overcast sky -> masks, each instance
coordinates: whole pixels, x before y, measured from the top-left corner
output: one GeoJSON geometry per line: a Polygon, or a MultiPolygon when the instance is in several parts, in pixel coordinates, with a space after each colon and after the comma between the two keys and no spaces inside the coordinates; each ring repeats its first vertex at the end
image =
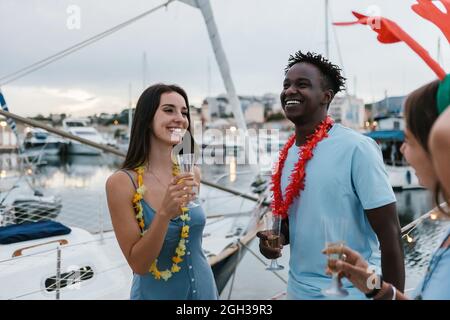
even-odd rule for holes
{"type": "MultiPolygon", "coordinates": [[[[74,115],[84,115],[103,112],[117,112],[128,105],[128,89],[131,82],[133,104],[143,90],[143,56],[146,55],[146,84],[157,82],[177,83],[186,89],[193,104],[199,105],[205,96],[223,93],[224,89],[200,11],[183,3],[173,2],[167,10],[163,9],[110,36],[24,78],[3,86],[2,90],[11,111],[23,115],[29,115],[65,112],[74,115]]],[[[258,95],[271,92],[278,94],[282,86],[283,70],[289,55],[299,49],[325,53],[324,0],[211,0],[216,22],[229,62],[235,86],[239,94],[258,95]]],[[[154,0],[0,0],[0,77],[15,71],[109,28],[164,2],[154,0]],[[66,11],[71,4],[80,7],[80,29],[69,29],[66,22],[72,15],[66,11]]],[[[350,93],[354,93],[368,102],[383,98],[386,91],[390,95],[403,95],[436,77],[431,70],[403,44],[382,45],[377,42],[375,33],[362,26],[330,28],[330,60],[344,67],[350,93]],[[336,34],[342,57],[342,63],[338,54],[336,34]]],[[[429,51],[433,57],[437,57],[437,41],[441,36],[443,67],[450,72],[450,47],[436,26],[416,15],[410,8],[414,0],[330,0],[331,21],[352,21],[351,9],[367,14],[376,12],[397,22],[429,51]]]]}

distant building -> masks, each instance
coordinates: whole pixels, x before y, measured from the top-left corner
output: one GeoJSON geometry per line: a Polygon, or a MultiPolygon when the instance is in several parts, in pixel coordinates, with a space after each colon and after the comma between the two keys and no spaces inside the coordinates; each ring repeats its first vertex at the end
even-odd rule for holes
{"type": "MultiPolygon", "coordinates": [[[[255,124],[264,123],[265,119],[270,115],[281,110],[281,105],[278,96],[274,94],[266,94],[262,96],[238,96],[245,119],[248,124],[251,123],[255,124]]],[[[223,94],[216,97],[208,97],[203,101],[202,108],[202,117],[206,123],[213,122],[218,119],[229,118],[234,118],[232,108],[226,95],[223,94]]]]}
{"type": "Polygon", "coordinates": [[[208,113],[207,117],[211,120],[219,118],[226,118],[231,117],[233,116],[232,111],[231,105],[229,103],[228,98],[224,95],[220,95],[216,97],[209,97],[205,98],[203,105],[207,104],[208,108],[207,109],[208,113]]]}
{"type": "Polygon", "coordinates": [[[405,129],[405,125],[403,117],[399,116],[382,116],[384,117],[379,117],[375,118],[376,122],[376,130],[386,131],[395,130],[403,131],[405,129]]]}
{"type": "Polygon", "coordinates": [[[264,107],[261,103],[257,102],[255,102],[247,106],[246,111],[245,109],[244,117],[247,123],[263,123],[265,119],[264,114],[264,107]]]}
{"type": "Polygon", "coordinates": [[[59,125],[63,122],[61,121],[65,118],[61,115],[63,114],[50,114],[49,117],[53,125],[59,125]]]}
{"type": "Polygon", "coordinates": [[[282,108],[280,99],[279,95],[275,94],[267,93],[262,96],[262,103],[264,106],[265,115],[267,116],[268,114],[280,112],[282,111],[282,108]]]}
{"type": "Polygon", "coordinates": [[[366,115],[365,108],[363,100],[351,95],[348,95],[343,97],[339,96],[335,97],[330,105],[329,109],[329,113],[333,119],[337,122],[352,129],[359,130],[365,127],[366,115]]]}
{"type": "Polygon", "coordinates": [[[377,117],[391,115],[401,115],[406,96],[397,96],[395,97],[387,97],[380,101],[376,102],[372,104],[372,112],[374,117],[377,117]]]}

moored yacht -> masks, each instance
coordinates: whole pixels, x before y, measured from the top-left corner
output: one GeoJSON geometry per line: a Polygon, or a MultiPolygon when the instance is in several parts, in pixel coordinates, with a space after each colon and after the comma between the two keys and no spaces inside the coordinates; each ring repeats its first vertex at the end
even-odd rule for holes
{"type": "Polygon", "coordinates": [[[398,190],[407,189],[414,189],[423,188],[420,185],[413,168],[408,164],[400,151],[401,146],[404,141],[404,119],[400,116],[386,116],[376,118],[377,124],[376,130],[364,134],[375,140],[380,146],[387,172],[388,172],[389,180],[393,188],[398,190]]]}
{"type": "MultiPolygon", "coordinates": [[[[63,129],[69,133],[84,139],[90,140],[96,143],[107,145],[107,142],[100,134],[95,128],[88,125],[88,121],[84,119],[78,119],[73,118],[69,119],[63,119],[63,129]]],[[[100,155],[101,151],[90,146],[82,144],[77,141],[70,141],[68,145],[68,150],[67,150],[69,154],[94,155],[100,155]]]]}
{"type": "Polygon", "coordinates": [[[51,134],[45,130],[38,128],[33,128],[27,127],[25,130],[25,136],[23,144],[25,150],[29,153],[37,152],[42,153],[45,155],[58,155],[63,145],[66,143],[63,139],[51,134]]]}

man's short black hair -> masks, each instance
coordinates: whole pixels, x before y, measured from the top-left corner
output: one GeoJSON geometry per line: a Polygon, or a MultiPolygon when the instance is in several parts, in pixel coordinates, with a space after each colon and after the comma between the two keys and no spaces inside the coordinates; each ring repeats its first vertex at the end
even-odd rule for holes
{"type": "Polygon", "coordinates": [[[322,74],[323,81],[322,86],[323,84],[324,89],[331,89],[333,92],[335,94],[341,91],[345,88],[345,83],[346,79],[341,75],[341,69],[338,65],[333,64],[321,55],[316,53],[308,52],[305,54],[298,50],[294,55],[290,55],[288,62],[288,64],[285,69],[285,75],[292,66],[298,63],[307,63],[311,64],[315,66],[319,69],[322,74]]]}

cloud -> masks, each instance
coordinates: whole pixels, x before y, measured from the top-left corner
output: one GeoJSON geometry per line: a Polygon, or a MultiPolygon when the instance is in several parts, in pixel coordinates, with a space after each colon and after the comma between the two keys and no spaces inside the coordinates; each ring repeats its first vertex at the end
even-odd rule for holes
{"type": "MultiPolygon", "coordinates": [[[[112,35],[3,88],[11,109],[22,111],[32,105],[42,113],[63,112],[65,108],[86,113],[90,105],[93,114],[100,111],[95,108],[117,111],[128,104],[128,86],[132,84],[132,99],[135,104],[145,85],[157,82],[176,83],[185,88],[193,102],[198,104],[205,96],[223,93],[225,89],[214,56],[203,19],[199,10],[175,1],[165,10],[161,10],[112,35]],[[37,87],[54,90],[38,92],[37,87]],[[143,58],[144,51],[146,55],[145,69],[143,58]]],[[[269,92],[277,94],[281,88],[284,67],[290,54],[300,49],[324,53],[325,48],[323,1],[297,0],[213,0],[211,4],[237,92],[246,95],[259,95],[269,92]]],[[[162,3],[156,0],[141,0],[119,1],[97,0],[25,1],[1,0],[0,37],[2,41],[2,53],[0,61],[0,77],[88,38],[162,3]],[[70,4],[80,7],[81,30],[69,30],[65,24],[69,14],[65,11],[70,4]]],[[[390,95],[405,94],[435,77],[432,73],[404,44],[380,45],[372,32],[363,27],[333,29],[330,27],[330,56],[332,61],[343,65],[348,79],[349,90],[369,101],[384,96],[386,89],[390,95]],[[343,55],[339,56],[337,42],[343,55]]],[[[352,20],[351,10],[366,11],[375,5],[383,15],[397,21],[414,36],[435,56],[439,31],[434,26],[415,15],[409,7],[415,0],[399,1],[377,0],[342,0],[329,2],[332,21],[352,20]]],[[[450,56],[450,50],[441,40],[443,64],[450,56]]]]}
{"type": "Polygon", "coordinates": [[[51,88],[43,88],[42,90],[43,92],[55,97],[64,98],[76,101],[77,102],[83,102],[90,101],[95,99],[95,96],[92,95],[84,90],[80,89],[69,89],[67,90],[51,88]]]}
{"type": "Polygon", "coordinates": [[[127,105],[125,101],[112,95],[103,95],[93,96],[91,93],[81,89],[65,89],[49,87],[15,86],[11,86],[3,90],[6,99],[11,111],[18,114],[26,116],[32,116],[37,114],[62,113],[71,114],[75,116],[86,116],[91,114],[104,112],[113,113],[120,112],[127,105]]]}

